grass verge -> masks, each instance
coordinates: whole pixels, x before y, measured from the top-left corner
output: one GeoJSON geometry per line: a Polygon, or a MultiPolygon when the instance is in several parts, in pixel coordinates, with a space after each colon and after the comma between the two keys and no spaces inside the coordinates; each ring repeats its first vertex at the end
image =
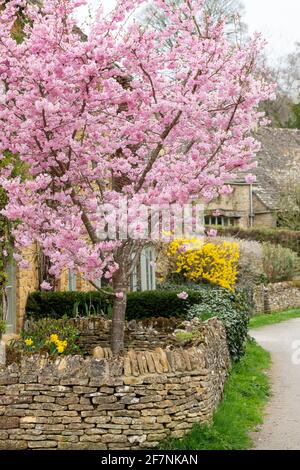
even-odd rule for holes
{"type": "Polygon", "coordinates": [[[162,449],[171,450],[242,450],[250,448],[252,443],[249,432],[262,422],[264,406],[268,398],[270,390],[269,383],[266,371],[269,367],[271,362],[270,355],[253,340],[249,340],[247,346],[245,356],[237,363],[233,367],[229,377],[225,386],[224,394],[224,398],[220,404],[214,416],[212,426],[195,425],[191,431],[182,439],[171,439],[164,442],[162,449]]]}
{"type": "Polygon", "coordinates": [[[293,310],[292,310],[281,312],[262,315],[257,316],[250,319],[250,322],[249,327],[252,328],[258,328],[264,326],[282,322],[291,319],[300,317],[300,309],[295,309],[293,310]]]}

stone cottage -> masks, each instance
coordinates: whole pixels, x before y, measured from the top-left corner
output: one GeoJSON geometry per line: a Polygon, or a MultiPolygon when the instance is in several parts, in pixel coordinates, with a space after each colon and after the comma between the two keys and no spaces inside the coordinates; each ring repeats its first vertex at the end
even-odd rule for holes
{"type": "Polygon", "coordinates": [[[267,128],[258,130],[256,137],[261,143],[261,149],[256,158],[258,165],[251,172],[257,176],[256,184],[247,184],[243,174],[230,183],[233,189],[230,195],[223,196],[213,201],[206,207],[205,216],[206,224],[229,226],[239,226],[245,228],[256,226],[262,226],[272,228],[277,227],[278,194],[287,183],[300,177],[300,130],[267,128]],[[214,215],[217,209],[218,215],[214,215]]]}

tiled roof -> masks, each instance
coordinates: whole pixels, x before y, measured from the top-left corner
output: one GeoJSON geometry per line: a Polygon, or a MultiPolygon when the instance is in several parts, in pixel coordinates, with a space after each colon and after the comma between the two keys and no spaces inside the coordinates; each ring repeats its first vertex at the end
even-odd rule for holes
{"type": "Polygon", "coordinates": [[[256,138],[260,141],[262,145],[261,149],[256,158],[258,165],[252,172],[257,178],[257,183],[254,187],[254,191],[263,203],[270,209],[276,209],[279,191],[281,191],[292,178],[298,178],[300,182],[300,130],[265,128],[259,130],[256,134],[256,138]]]}

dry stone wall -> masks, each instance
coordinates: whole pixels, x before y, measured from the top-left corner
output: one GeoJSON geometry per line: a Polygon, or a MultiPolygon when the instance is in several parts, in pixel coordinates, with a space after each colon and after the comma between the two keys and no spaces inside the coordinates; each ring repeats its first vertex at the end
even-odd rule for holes
{"type": "Polygon", "coordinates": [[[254,290],[254,296],[255,312],[256,314],[282,311],[295,308],[300,308],[300,281],[291,281],[289,282],[284,282],[257,286],[254,290]]]}
{"type": "Polygon", "coordinates": [[[105,348],[98,348],[99,357],[66,356],[55,359],[41,356],[25,356],[20,363],[0,368],[0,449],[127,449],[156,448],[161,441],[169,436],[182,437],[195,423],[209,422],[217,405],[221,398],[230,363],[223,323],[216,319],[210,319],[198,328],[197,338],[184,346],[157,347],[153,350],[129,350],[122,357],[112,358],[105,348]]]}
{"type": "MultiPolygon", "coordinates": [[[[182,320],[166,318],[156,318],[146,319],[138,322],[134,320],[125,323],[125,334],[124,341],[126,350],[134,349],[137,350],[152,350],[158,347],[162,347],[174,343],[175,339],[173,335],[174,330],[182,324],[182,320]]],[[[84,353],[88,354],[92,354],[95,347],[108,348],[110,341],[111,321],[99,316],[90,316],[90,317],[73,318],[73,322],[80,332],[80,346],[84,353]]]]}

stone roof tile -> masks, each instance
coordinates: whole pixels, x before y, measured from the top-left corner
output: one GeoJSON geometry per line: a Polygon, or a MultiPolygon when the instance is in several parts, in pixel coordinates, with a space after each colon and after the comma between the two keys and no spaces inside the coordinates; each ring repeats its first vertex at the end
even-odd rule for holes
{"type": "Polygon", "coordinates": [[[289,129],[263,128],[256,133],[256,138],[261,142],[262,146],[255,159],[258,164],[257,168],[252,169],[252,173],[256,175],[257,179],[257,183],[254,187],[254,192],[267,207],[271,209],[276,209],[277,205],[278,195],[282,188],[293,178],[300,180],[300,130],[289,129]]]}

